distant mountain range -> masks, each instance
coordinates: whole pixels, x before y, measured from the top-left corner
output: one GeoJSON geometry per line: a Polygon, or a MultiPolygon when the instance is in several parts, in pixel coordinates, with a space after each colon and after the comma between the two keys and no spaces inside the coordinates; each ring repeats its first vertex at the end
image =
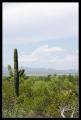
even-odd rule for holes
{"type": "MultiPolygon", "coordinates": [[[[25,69],[25,74],[28,75],[42,75],[55,74],[69,74],[69,73],[73,74],[77,74],[78,72],[79,71],[75,69],[61,70],[50,69],[44,68],[35,68],[23,67],[18,68],[21,69],[25,69]]],[[[3,71],[2,69],[3,73],[3,75],[9,75],[8,69],[5,67],[3,67],[3,71]]]]}

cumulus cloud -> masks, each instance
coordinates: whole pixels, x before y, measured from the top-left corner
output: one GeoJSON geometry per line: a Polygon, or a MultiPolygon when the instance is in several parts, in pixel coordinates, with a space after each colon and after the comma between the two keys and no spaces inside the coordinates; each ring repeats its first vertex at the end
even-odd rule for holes
{"type": "Polygon", "coordinates": [[[75,41],[79,40],[78,39],[78,3],[3,3],[3,48],[4,48],[6,52],[5,51],[3,55],[4,59],[4,64],[5,62],[5,58],[6,60],[8,59],[11,63],[11,58],[10,60],[9,55],[11,55],[11,49],[16,47],[21,51],[23,50],[24,52],[19,53],[19,65],[23,65],[25,66],[27,65],[37,67],[37,66],[42,67],[40,66],[55,68],[59,69],[60,68],[77,68],[78,62],[78,51],[76,50],[74,53],[74,49],[78,48],[75,46],[79,43],[76,42],[77,44],[71,47],[73,39],[75,41]],[[62,39],[70,42],[71,39],[71,44],[69,43],[68,45],[62,42],[61,44],[62,39]],[[28,45],[31,45],[34,50],[32,51],[31,47],[28,45]],[[69,50],[70,52],[73,48],[73,53],[72,51],[70,54],[69,50]],[[56,42],[56,41],[58,42],[54,44],[55,41],[56,42]],[[39,46],[41,47],[37,47],[37,45],[39,46]],[[9,53],[8,54],[8,55],[5,54],[9,53]],[[46,44],[44,45],[41,44],[46,44]],[[24,47],[25,45],[25,49],[24,47]],[[69,47],[70,45],[70,49],[69,47]],[[27,51],[27,55],[26,53],[27,51]]]}
{"type": "Polygon", "coordinates": [[[44,45],[42,46],[41,46],[35,50],[32,54],[33,55],[39,55],[43,54],[41,55],[45,54],[47,54],[45,55],[53,53],[63,51],[63,49],[59,47],[48,47],[48,45],[44,45]]]}
{"type": "Polygon", "coordinates": [[[57,56],[49,60],[49,63],[56,66],[56,68],[57,68],[61,69],[59,68],[63,69],[61,68],[65,69],[69,69],[70,68],[75,69],[73,68],[78,69],[78,55],[74,53],[75,54],[71,53],[73,54],[70,53],[68,54],[67,54],[61,57],[57,56]]]}
{"type": "Polygon", "coordinates": [[[35,57],[34,59],[30,59],[33,57],[29,58],[28,57],[20,60],[23,60],[19,62],[22,64],[20,65],[27,66],[25,65],[32,67],[43,67],[47,68],[50,67],[48,68],[61,69],[71,69],[69,68],[74,69],[78,69],[78,65],[77,67],[78,63],[78,57],[74,55],[70,55],[72,56],[68,55],[65,56],[62,56],[61,58],[58,56],[51,57],[53,58],[51,60],[49,56],[47,58],[43,58],[43,55],[41,59],[39,59],[35,57]]]}
{"type": "Polygon", "coordinates": [[[48,45],[44,45],[42,46],[41,46],[33,51],[31,54],[27,55],[25,54],[19,55],[19,62],[31,62],[29,63],[33,62],[37,62],[36,61],[45,59],[45,57],[48,57],[49,58],[51,54],[51,53],[55,53],[63,51],[63,48],[57,47],[49,47],[48,45]]]}
{"type": "Polygon", "coordinates": [[[24,62],[28,63],[26,62],[35,62],[39,59],[38,58],[32,55],[27,55],[23,54],[25,55],[19,55],[19,61],[20,63],[24,62]]]}
{"type": "Polygon", "coordinates": [[[48,52],[48,53],[61,51],[64,49],[57,47],[48,48],[50,47],[46,46],[43,50],[45,51],[43,52],[48,52]]]}
{"type": "Polygon", "coordinates": [[[55,47],[50,47],[47,45],[43,45],[36,49],[28,55],[25,54],[19,55],[19,63],[23,65],[33,66],[34,67],[39,67],[37,66],[42,67],[47,67],[61,69],[59,68],[64,69],[74,68],[73,69],[75,68],[78,69],[78,54],[74,53],[68,53],[64,55],[63,55],[65,51],[64,52],[63,48],[58,47],[54,46],[55,47]],[[57,53],[59,53],[63,56],[58,56],[60,55],[57,53]],[[51,54],[52,52],[52,56],[51,54]]]}

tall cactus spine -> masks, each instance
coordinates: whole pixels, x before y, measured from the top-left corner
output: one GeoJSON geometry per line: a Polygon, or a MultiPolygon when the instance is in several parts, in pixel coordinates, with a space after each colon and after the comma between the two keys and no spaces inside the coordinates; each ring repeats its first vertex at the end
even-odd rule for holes
{"type": "Polygon", "coordinates": [[[18,53],[16,47],[14,50],[14,79],[15,91],[16,96],[19,96],[19,80],[18,67],[18,53]]]}

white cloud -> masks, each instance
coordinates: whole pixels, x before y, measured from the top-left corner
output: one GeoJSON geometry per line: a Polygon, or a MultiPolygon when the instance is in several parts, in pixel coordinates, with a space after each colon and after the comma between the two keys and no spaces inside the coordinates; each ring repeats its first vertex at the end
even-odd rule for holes
{"type": "Polygon", "coordinates": [[[29,55],[19,55],[19,62],[21,63],[25,62],[26,63],[31,62],[29,63],[33,62],[36,62],[38,60],[35,56],[29,55]]]}
{"type": "MultiPolygon", "coordinates": [[[[77,67],[78,63],[78,57],[77,59],[78,54],[77,50],[67,54],[67,52],[63,49],[65,48],[67,48],[67,50],[69,53],[69,48],[67,44],[67,47],[65,46],[65,43],[63,44],[64,48],[58,47],[58,46],[62,45],[63,41],[60,45],[60,40],[67,40],[74,39],[78,41],[78,3],[73,3],[75,2],[71,3],[3,3],[3,48],[6,48],[8,55],[11,54],[8,48],[12,47],[17,47],[21,52],[22,50],[26,52],[25,50],[30,51],[31,48],[31,46],[29,50],[29,44],[27,43],[32,43],[32,47],[36,46],[37,44],[44,43],[41,41],[44,41],[45,46],[41,46],[30,53],[28,54],[22,53],[22,55],[19,55],[19,61],[20,65],[40,66],[55,68],[66,68],[77,67]],[[51,40],[57,40],[58,45],[56,47],[56,42],[54,47],[49,47],[48,44],[50,45],[49,43],[49,39],[51,44],[51,40]],[[26,46],[27,44],[28,48],[24,48],[24,44],[26,46]],[[38,43],[35,45],[36,42],[40,42],[38,43]],[[47,41],[48,39],[48,43],[47,41]],[[61,55],[60,53],[61,51],[61,55]]],[[[8,57],[9,56],[5,57],[5,58],[7,62],[8,57]]],[[[5,52],[3,55],[7,56],[6,55],[5,52]]],[[[72,46],[73,48],[74,50],[74,46],[72,46]]]]}
{"type": "Polygon", "coordinates": [[[55,66],[56,68],[61,69],[59,68],[63,69],[62,68],[65,69],[67,69],[71,68],[75,69],[73,68],[78,69],[78,55],[76,54],[69,54],[71,53],[67,54],[61,57],[57,56],[49,60],[49,64],[51,64],[55,66]]]}
{"type": "Polygon", "coordinates": [[[37,22],[45,21],[49,19],[51,20],[50,16],[51,17],[55,18],[53,17],[55,17],[56,21],[57,20],[62,17],[64,18],[68,14],[70,13],[71,15],[75,13],[76,14],[77,14],[78,4],[79,3],[22,3],[24,4],[20,3],[3,3],[3,14],[4,22],[10,21],[11,24],[13,21],[13,24],[16,23],[15,25],[17,25],[17,23],[19,24],[20,22],[24,22],[33,23],[39,21],[37,22]]]}
{"type": "Polygon", "coordinates": [[[70,55],[72,54],[68,55],[65,57],[65,60],[69,62],[70,61],[71,62],[75,62],[75,60],[78,60],[78,56],[74,55],[70,55]]]}
{"type": "Polygon", "coordinates": [[[49,63],[53,63],[57,62],[58,59],[59,61],[59,57],[57,56],[51,59],[49,59],[49,63]]]}
{"type": "Polygon", "coordinates": [[[20,55],[19,56],[19,62],[30,62],[28,63],[36,62],[40,60],[41,62],[41,60],[44,61],[44,59],[47,60],[44,58],[48,57],[49,58],[51,54],[52,52],[52,54],[55,53],[63,51],[63,49],[58,47],[48,47],[48,45],[45,45],[41,46],[33,51],[33,52],[28,55],[25,54],[24,56],[24,54],[20,55]]]}
{"type": "Polygon", "coordinates": [[[32,67],[43,67],[47,68],[62,69],[71,69],[69,68],[74,69],[78,69],[78,56],[73,54],[68,54],[64,56],[60,57],[61,56],[57,56],[57,54],[51,57],[50,56],[49,54],[46,58],[46,56],[45,57],[43,56],[46,55],[45,53],[44,54],[43,53],[41,57],[39,53],[39,56],[33,56],[32,54],[28,56],[24,56],[24,55],[20,58],[19,63],[22,67],[23,64],[23,66],[27,66],[25,65],[32,67]]]}
{"type": "Polygon", "coordinates": [[[78,35],[78,3],[3,3],[3,42],[6,44],[23,44],[31,42],[36,42],[44,40],[44,41],[47,40],[56,39],[60,39],[68,37],[73,37],[71,36],[77,37],[78,35]]]}
{"type": "Polygon", "coordinates": [[[56,47],[49,48],[47,45],[44,49],[44,52],[49,52],[47,53],[55,52],[62,51],[62,48],[56,47]]]}
{"type": "Polygon", "coordinates": [[[33,52],[28,55],[24,54],[26,55],[23,54],[19,56],[19,62],[20,66],[22,63],[23,67],[25,65],[33,67],[44,67],[49,68],[47,67],[58,69],[70,69],[68,68],[78,69],[78,54],[74,53],[66,53],[65,55],[63,54],[62,53],[67,52],[62,49],[64,48],[54,47],[49,47],[48,45],[44,45],[42,46],[41,46],[33,51],[33,52]],[[61,52],[61,55],[60,57],[58,53],[59,52],[61,52]]]}
{"type": "Polygon", "coordinates": [[[47,54],[45,53],[49,54],[57,52],[63,51],[63,49],[59,47],[48,47],[48,45],[44,45],[42,46],[41,46],[35,50],[32,54],[34,55],[38,54],[39,56],[41,53],[44,54],[42,53],[47,54]]]}

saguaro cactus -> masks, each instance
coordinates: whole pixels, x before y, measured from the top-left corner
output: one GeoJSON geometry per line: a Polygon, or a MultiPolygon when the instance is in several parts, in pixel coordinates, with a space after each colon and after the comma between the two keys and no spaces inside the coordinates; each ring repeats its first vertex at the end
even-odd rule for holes
{"type": "Polygon", "coordinates": [[[16,47],[14,50],[14,79],[15,91],[16,96],[19,96],[19,80],[18,67],[18,55],[16,47]]]}

